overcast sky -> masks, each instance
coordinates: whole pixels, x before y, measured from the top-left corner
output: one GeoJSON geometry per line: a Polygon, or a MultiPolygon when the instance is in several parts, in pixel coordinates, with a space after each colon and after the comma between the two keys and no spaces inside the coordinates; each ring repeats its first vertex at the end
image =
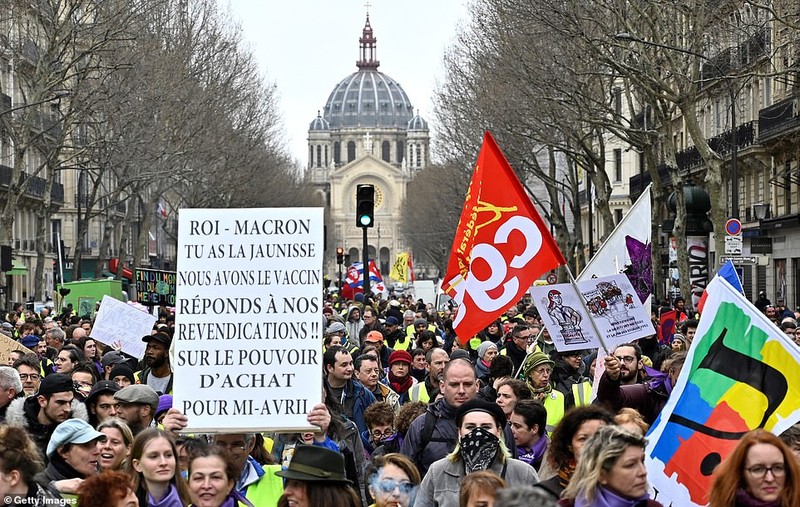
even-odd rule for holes
{"type": "MultiPolygon", "coordinates": [[[[365,23],[366,9],[364,0],[296,0],[284,2],[261,0],[220,0],[223,8],[229,8],[235,19],[240,21],[245,39],[254,53],[267,79],[277,85],[286,132],[292,154],[301,161],[304,167],[307,163],[307,131],[310,123],[324,106],[330,93],[338,82],[357,70],[355,63],[358,58],[359,38],[365,23]]],[[[400,83],[414,106],[426,120],[432,121],[432,96],[436,81],[444,77],[441,64],[444,51],[454,38],[460,24],[468,21],[467,0],[370,0],[370,20],[377,42],[377,56],[380,62],[379,70],[400,83]]]]}

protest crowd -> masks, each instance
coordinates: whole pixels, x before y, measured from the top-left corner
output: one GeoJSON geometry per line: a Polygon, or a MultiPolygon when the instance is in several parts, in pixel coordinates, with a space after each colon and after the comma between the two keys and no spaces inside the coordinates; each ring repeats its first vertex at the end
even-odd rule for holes
{"type": "MultiPolygon", "coordinates": [[[[356,294],[351,302],[329,294],[324,306],[323,403],[311,408],[306,420],[318,433],[185,434],[188,418],[172,405],[173,370],[169,361],[175,317],[163,307],[151,334],[144,336],[146,354],[137,359],[92,338],[92,320],[64,311],[58,315],[45,308],[38,314],[19,305],[7,314],[0,331],[33,353],[12,352],[0,370],[0,489],[5,505],[45,505],[48,500],[83,506],[373,506],[661,506],[644,467],[645,435],[668,401],[693,344],[698,315],[682,299],[651,309],[654,328],[659,328],[662,313],[676,313],[675,333],[667,337],[655,334],[606,352],[594,350],[558,352],[536,307],[523,299],[471,339],[462,342],[453,331],[454,308],[395,295],[385,298],[356,294]]],[[[714,470],[711,506],[800,506],[800,426],[796,425],[777,436],[760,428],[740,436],[732,453],[714,470]]],[[[780,304],[773,307],[762,294],[755,306],[793,340],[800,341],[796,314],[780,304]]]]}

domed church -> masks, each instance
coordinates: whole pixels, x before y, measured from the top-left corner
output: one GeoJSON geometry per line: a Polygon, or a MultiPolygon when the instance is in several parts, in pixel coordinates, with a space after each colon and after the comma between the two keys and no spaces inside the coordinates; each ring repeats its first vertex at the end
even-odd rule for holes
{"type": "Polygon", "coordinates": [[[397,254],[408,248],[399,231],[399,219],[402,213],[401,207],[408,183],[418,171],[426,167],[430,160],[429,152],[430,136],[427,122],[416,113],[409,98],[398,81],[378,70],[377,43],[367,12],[366,22],[359,40],[359,58],[356,63],[358,70],[341,80],[332,90],[323,109],[310,124],[308,135],[308,168],[311,179],[326,206],[328,256],[326,260],[325,273],[336,273],[335,255],[336,247],[342,246],[352,262],[361,260],[363,244],[362,230],[355,225],[356,186],[360,184],[375,185],[375,227],[368,229],[369,257],[377,260],[384,279],[388,279],[389,269],[397,254]]]}

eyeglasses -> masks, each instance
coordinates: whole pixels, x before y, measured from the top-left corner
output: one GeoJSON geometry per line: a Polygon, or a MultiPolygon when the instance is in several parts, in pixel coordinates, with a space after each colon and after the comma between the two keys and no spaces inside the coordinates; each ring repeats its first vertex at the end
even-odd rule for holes
{"type": "Polygon", "coordinates": [[[246,450],[246,446],[242,443],[237,443],[231,444],[223,442],[215,442],[218,446],[225,449],[235,455],[241,454],[246,450]]]}
{"type": "Polygon", "coordinates": [[[19,374],[21,380],[25,381],[26,380],[30,380],[34,381],[40,379],[40,375],[35,373],[29,374],[21,374],[23,373],[19,374]]]}
{"type": "Polygon", "coordinates": [[[785,465],[781,463],[782,464],[775,464],[769,467],[762,465],[756,465],[749,468],[744,468],[755,478],[762,478],[766,476],[767,472],[771,472],[774,477],[783,477],[785,474],[785,465]]]}
{"type": "Polygon", "coordinates": [[[394,480],[388,479],[377,481],[376,488],[383,493],[392,493],[395,489],[399,489],[400,493],[406,495],[410,494],[416,486],[410,482],[399,482],[394,480]]]}
{"type": "Polygon", "coordinates": [[[378,430],[375,430],[371,431],[371,434],[374,439],[379,439],[382,437],[389,437],[393,435],[395,431],[393,428],[388,428],[382,432],[378,430]]]}
{"type": "Polygon", "coordinates": [[[627,364],[630,364],[636,361],[636,357],[634,356],[615,356],[618,361],[623,362],[627,364]]]}
{"type": "Polygon", "coordinates": [[[552,373],[552,369],[548,367],[543,367],[533,370],[533,373],[539,374],[541,375],[548,374],[548,375],[552,373]]]}

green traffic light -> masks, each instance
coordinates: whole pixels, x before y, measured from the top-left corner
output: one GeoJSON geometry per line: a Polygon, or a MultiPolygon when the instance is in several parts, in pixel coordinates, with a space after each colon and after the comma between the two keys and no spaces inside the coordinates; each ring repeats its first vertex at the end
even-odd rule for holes
{"type": "Polygon", "coordinates": [[[371,217],[368,215],[361,215],[359,221],[362,226],[369,226],[371,223],[371,217]]]}

